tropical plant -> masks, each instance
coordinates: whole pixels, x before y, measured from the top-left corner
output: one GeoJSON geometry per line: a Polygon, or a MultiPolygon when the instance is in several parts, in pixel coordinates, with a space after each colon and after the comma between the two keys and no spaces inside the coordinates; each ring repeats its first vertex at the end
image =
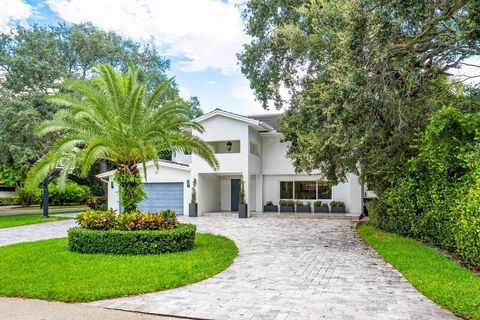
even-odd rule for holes
{"type": "Polygon", "coordinates": [[[194,177],[193,182],[191,198],[191,203],[196,203],[197,201],[197,197],[196,199],[197,193],[197,179],[195,178],[194,177]]]}
{"type": "Polygon", "coordinates": [[[242,175],[240,178],[240,185],[239,198],[239,202],[240,204],[244,204],[246,203],[245,194],[244,180],[242,175]]]}
{"type": "Polygon", "coordinates": [[[335,207],[345,207],[345,202],[339,201],[331,201],[330,204],[330,206],[335,207]]]}
{"type": "Polygon", "coordinates": [[[160,154],[175,151],[195,153],[216,170],[218,162],[207,143],[185,131],[193,129],[203,133],[203,126],[189,120],[191,109],[178,98],[173,98],[159,105],[158,101],[163,101],[170,86],[170,81],[161,82],[151,93],[147,95],[147,84],[138,82],[138,70],[131,65],[127,74],[119,74],[109,64],[102,64],[95,67],[98,74],[88,81],[82,80],[65,80],[64,85],[65,89],[72,91],[72,94],[59,93],[49,97],[50,101],[67,107],[56,113],[53,119],[40,126],[37,133],[41,136],[51,133],[61,133],[46,156],[39,160],[30,170],[27,183],[35,185],[39,183],[57,166],[74,164],[79,167],[81,175],[87,175],[97,160],[109,160],[117,166],[114,181],[120,185],[120,201],[125,213],[136,211],[138,204],[145,198],[138,164],[142,163],[144,175],[146,177],[146,162],[152,160],[157,167],[160,154]]]}

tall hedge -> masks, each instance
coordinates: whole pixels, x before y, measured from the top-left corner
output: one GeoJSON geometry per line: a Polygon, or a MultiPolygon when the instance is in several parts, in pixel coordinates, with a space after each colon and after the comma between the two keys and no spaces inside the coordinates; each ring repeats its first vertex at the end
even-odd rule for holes
{"type": "Polygon", "coordinates": [[[418,139],[414,147],[418,152],[406,165],[404,169],[392,175],[391,184],[377,199],[368,204],[370,219],[374,225],[384,230],[415,238],[451,251],[473,266],[480,267],[480,118],[480,114],[462,112],[452,107],[446,107],[433,117],[425,132],[418,139]]]}

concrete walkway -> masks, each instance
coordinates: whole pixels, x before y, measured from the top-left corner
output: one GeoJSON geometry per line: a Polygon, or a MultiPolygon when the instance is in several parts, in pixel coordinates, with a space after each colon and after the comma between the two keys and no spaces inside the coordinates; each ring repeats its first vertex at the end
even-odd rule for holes
{"type": "Polygon", "coordinates": [[[69,220],[60,220],[58,221],[41,223],[15,227],[5,228],[0,229],[0,246],[22,242],[26,242],[40,240],[56,238],[66,237],[68,229],[76,225],[75,220],[69,220]]]}
{"type": "Polygon", "coordinates": [[[40,300],[13,298],[0,298],[0,319],[5,320],[93,320],[113,319],[118,320],[173,320],[174,318],[121,311],[109,310],[101,308],[90,307],[83,305],[79,305],[56,302],[49,302],[40,300]]]}
{"type": "Polygon", "coordinates": [[[176,289],[144,295],[89,303],[95,306],[159,314],[208,319],[439,319],[456,319],[451,313],[441,308],[422,295],[396,270],[384,261],[369,247],[363,243],[356,232],[354,222],[346,220],[331,220],[260,217],[241,219],[230,217],[201,217],[182,220],[197,224],[199,232],[209,232],[228,236],[237,243],[240,253],[232,266],[220,274],[199,283],[176,289]]]}

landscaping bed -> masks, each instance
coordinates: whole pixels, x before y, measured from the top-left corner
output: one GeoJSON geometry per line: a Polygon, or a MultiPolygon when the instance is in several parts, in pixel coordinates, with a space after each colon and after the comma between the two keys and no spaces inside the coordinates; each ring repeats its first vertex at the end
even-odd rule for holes
{"type": "Polygon", "coordinates": [[[459,264],[435,249],[416,240],[381,231],[367,224],[361,224],[358,228],[359,235],[382,256],[406,277],[409,282],[419,291],[433,301],[458,315],[472,319],[480,319],[480,276],[459,264]]]}

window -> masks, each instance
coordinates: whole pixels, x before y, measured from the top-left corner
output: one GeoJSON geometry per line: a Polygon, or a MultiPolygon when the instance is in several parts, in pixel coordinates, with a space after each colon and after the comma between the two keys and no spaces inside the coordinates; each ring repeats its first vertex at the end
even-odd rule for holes
{"type": "Polygon", "coordinates": [[[292,199],[294,198],[293,193],[293,182],[291,181],[286,181],[288,182],[282,181],[280,183],[280,199],[292,199]]]}
{"type": "Polygon", "coordinates": [[[295,184],[295,199],[299,199],[314,200],[316,199],[316,182],[314,181],[296,181],[295,184]]]}
{"type": "Polygon", "coordinates": [[[332,198],[332,186],[330,182],[326,181],[280,181],[280,199],[287,199],[318,200],[327,200],[332,198]]]}
{"type": "Polygon", "coordinates": [[[331,199],[332,197],[332,187],[330,182],[326,181],[319,181],[318,184],[317,199],[331,199]]]}

